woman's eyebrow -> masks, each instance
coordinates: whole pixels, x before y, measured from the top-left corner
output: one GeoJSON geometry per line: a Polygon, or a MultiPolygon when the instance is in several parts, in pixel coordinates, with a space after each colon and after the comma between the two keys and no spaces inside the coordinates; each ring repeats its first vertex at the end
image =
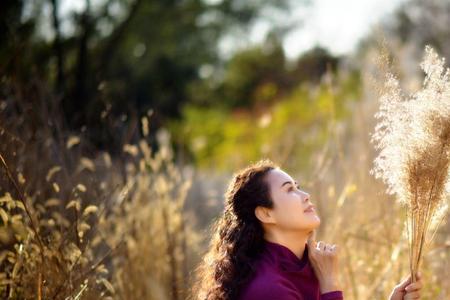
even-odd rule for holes
{"type": "MultiPolygon", "coordinates": [[[[287,181],[285,182],[281,185],[281,189],[285,184],[292,184],[292,182],[291,181],[287,181]]],[[[296,182],[298,181],[293,182],[295,183],[295,185],[299,184],[296,182]]]]}

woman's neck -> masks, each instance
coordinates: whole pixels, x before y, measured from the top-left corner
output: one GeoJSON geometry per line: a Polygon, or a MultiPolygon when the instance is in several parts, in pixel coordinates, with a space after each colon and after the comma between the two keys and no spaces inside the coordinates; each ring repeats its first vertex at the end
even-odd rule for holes
{"type": "Polygon", "coordinates": [[[294,232],[289,233],[283,232],[272,232],[264,234],[264,239],[270,242],[276,243],[284,246],[291,250],[300,260],[302,258],[305,250],[305,245],[307,241],[308,237],[308,233],[294,232]]]}

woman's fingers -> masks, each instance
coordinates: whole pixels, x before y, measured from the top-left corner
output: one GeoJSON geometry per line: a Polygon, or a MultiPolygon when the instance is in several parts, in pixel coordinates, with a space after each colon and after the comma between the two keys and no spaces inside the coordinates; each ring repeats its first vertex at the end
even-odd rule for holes
{"type": "Polygon", "coordinates": [[[407,292],[410,292],[418,290],[422,288],[423,286],[422,282],[419,278],[419,280],[415,282],[408,285],[405,289],[407,292]]]}
{"type": "Polygon", "coordinates": [[[338,246],[334,244],[328,244],[322,241],[318,241],[316,245],[315,249],[319,251],[326,251],[333,252],[337,250],[338,246]]]}
{"type": "Polygon", "coordinates": [[[337,250],[337,245],[333,244],[327,244],[326,246],[326,250],[331,252],[335,252],[333,251],[337,250]]]}
{"type": "Polygon", "coordinates": [[[403,300],[407,300],[420,299],[420,291],[415,291],[413,292],[407,293],[403,298],[403,300]]]}
{"type": "Polygon", "coordinates": [[[407,286],[411,283],[411,276],[408,276],[406,279],[402,280],[400,284],[397,285],[397,289],[400,290],[404,290],[406,287],[407,286]]]}
{"type": "Polygon", "coordinates": [[[417,282],[413,282],[410,274],[398,284],[394,288],[390,297],[390,300],[407,300],[420,299],[420,291],[423,286],[423,283],[421,279],[422,275],[417,271],[416,276],[417,282]]]}
{"type": "Polygon", "coordinates": [[[323,241],[317,241],[317,243],[315,239],[316,237],[316,233],[314,229],[309,235],[307,241],[307,243],[308,247],[314,250],[321,251],[330,251],[332,252],[338,249],[337,245],[333,244],[328,244],[323,241]]]}

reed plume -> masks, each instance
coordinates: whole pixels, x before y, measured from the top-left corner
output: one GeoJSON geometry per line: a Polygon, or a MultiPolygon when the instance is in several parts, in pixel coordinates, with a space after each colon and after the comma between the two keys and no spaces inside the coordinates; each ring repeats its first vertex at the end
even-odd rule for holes
{"type": "Polygon", "coordinates": [[[445,67],[445,59],[439,57],[432,47],[426,46],[424,56],[420,65],[425,74],[423,85],[421,89],[408,96],[403,93],[397,78],[391,71],[387,71],[381,95],[379,111],[375,115],[378,122],[372,137],[372,141],[378,151],[378,155],[375,159],[372,171],[376,178],[381,178],[387,186],[387,193],[395,195],[398,201],[406,207],[406,227],[409,244],[409,257],[411,277],[414,283],[425,250],[432,240],[436,231],[444,217],[448,207],[446,199],[450,193],[450,179],[449,175],[450,153],[450,70],[445,67]]]}

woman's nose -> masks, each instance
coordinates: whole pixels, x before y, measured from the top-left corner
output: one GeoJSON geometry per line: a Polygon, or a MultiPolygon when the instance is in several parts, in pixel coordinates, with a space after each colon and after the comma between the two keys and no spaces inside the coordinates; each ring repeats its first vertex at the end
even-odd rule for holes
{"type": "Polygon", "coordinates": [[[310,198],[310,196],[307,192],[303,192],[303,200],[304,202],[308,202],[310,198]]]}

